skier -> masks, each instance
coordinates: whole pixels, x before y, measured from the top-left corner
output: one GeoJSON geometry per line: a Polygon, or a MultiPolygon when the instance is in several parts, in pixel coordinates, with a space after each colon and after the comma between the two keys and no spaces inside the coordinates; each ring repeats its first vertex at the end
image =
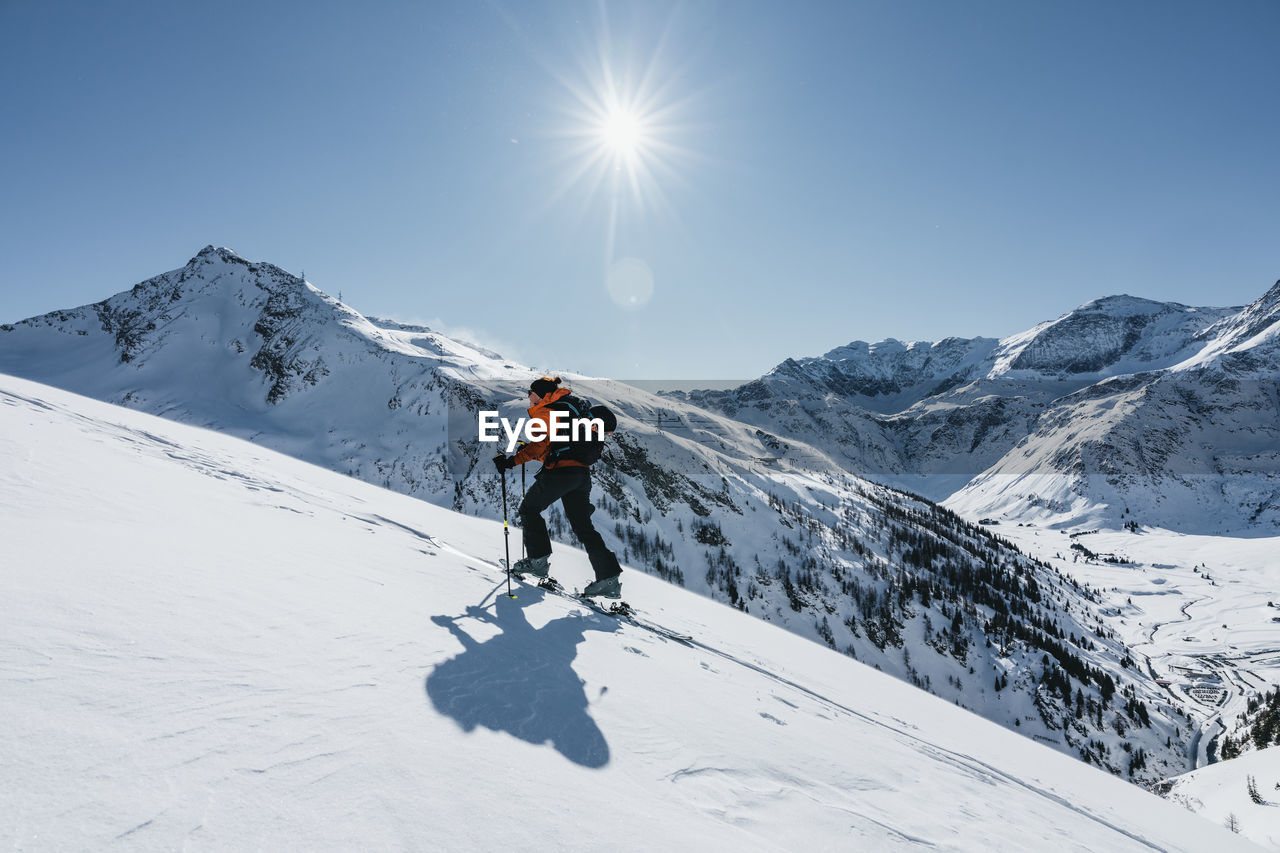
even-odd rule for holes
{"type": "MultiPolygon", "coordinates": [[[[616,556],[605,544],[589,518],[595,509],[590,500],[591,479],[589,462],[574,459],[573,445],[548,439],[527,444],[509,458],[500,453],[493,459],[500,473],[535,459],[544,463],[519,507],[518,514],[522,525],[526,556],[511,567],[515,573],[547,578],[552,547],[542,513],[557,500],[561,501],[568,522],[575,535],[585,548],[595,574],[595,580],[584,589],[583,595],[621,598],[620,576],[621,569],[616,556]]],[[[530,418],[545,423],[550,437],[551,410],[559,408],[581,416],[584,411],[583,401],[570,395],[570,388],[561,386],[561,378],[541,377],[531,383],[528,393],[530,418]]]]}

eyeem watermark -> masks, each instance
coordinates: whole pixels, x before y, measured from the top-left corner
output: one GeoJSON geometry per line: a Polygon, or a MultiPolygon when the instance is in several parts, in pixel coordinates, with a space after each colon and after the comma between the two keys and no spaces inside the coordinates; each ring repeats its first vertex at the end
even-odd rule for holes
{"type": "Polygon", "coordinates": [[[603,420],[599,418],[577,418],[562,410],[551,410],[548,414],[550,423],[531,418],[518,418],[514,424],[496,411],[480,411],[478,422],[478,441],[486,443],[500,442],[504,433],[507,440],[506,453],[512,452],[521,440],[532,443],[548,440],[562,443],[603,439],[606,433],[603,420]]]}

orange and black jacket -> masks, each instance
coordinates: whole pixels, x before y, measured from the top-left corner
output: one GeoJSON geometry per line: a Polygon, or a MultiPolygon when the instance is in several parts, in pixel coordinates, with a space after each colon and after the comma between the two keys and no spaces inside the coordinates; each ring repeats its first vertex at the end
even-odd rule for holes
{"type": "Polygon", "coordinates": [[[590,467],[583,462],[571,459],[562,459],[546,462],[546,457],[553,447],[549,437],[551,428],[550,412],[553,404],[570,394],[570,389],[566,387],[559,387],[543,398],[542,403],[527,409],[531,420],[539,420],[546,426],[548,438],[537,442],[526,444],[517,451],[511,459],[512,465],[520,465],[533,460],[542,461],[547,469],[562,467],[590,467]]]}

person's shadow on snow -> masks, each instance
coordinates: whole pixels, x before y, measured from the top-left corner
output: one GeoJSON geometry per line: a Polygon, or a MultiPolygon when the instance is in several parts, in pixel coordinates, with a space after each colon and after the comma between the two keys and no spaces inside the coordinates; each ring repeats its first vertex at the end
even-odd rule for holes
{"type": "Polygon", "coordinates": [[[480,607],[469,607],[461,617],[433,616],[432,621],[448,629],[463,645],[463,652],[435,667],[424,684],[431,703],[438,712],[453,718],[464,731],[471,732],[478,726],[503,731],[532,744],[549,743],[570,761],[591,769],[606,766],[611,755],[605,737],[589,714],[584,682],[571,666],[587,630],[610,632],[618,629],[614,619],[574,613],[535,629],[527,621],[522,605],[536,602],[544,594],[539,590],[523,589],[520,603],[498,595],[493,614],[480,607]],[[465,617],[499,626],[501,633],[480,643],[458,625],[465,617]]]}

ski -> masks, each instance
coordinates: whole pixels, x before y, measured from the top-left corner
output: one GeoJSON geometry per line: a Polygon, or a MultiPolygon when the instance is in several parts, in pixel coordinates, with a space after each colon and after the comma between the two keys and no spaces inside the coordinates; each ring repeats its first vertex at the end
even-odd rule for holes
{"type": "MultiPolygon", "coordinates": [[[[595,599],[576,592],[570,593],[554,578],[550,576],[539,578],[537,583],[533,584],[522,573],[510,572],[521,583],[533,585],[558,596],[583,604],[595,612],[623,621],[673,641],[692,646],[694,642],[693,637],[664,627],[648,621],[639,616],[631,605],[624,601],[619,600],[608,607],[595,599]]],[[[506,571],[510,571],[505,560],[499,559],[498,564],[506,571]]]]}
{"type": "Polygon", "coordinates": [[[640,618],[632,607],[626,601],[619,601],[607,607],[592,598],[579,594],[575,598],[596,612],[615,618],[651,632],[655,634],[679,643],[690,646],[694,646],[694,638],[690,635],[680,633],[640,618]]]}

